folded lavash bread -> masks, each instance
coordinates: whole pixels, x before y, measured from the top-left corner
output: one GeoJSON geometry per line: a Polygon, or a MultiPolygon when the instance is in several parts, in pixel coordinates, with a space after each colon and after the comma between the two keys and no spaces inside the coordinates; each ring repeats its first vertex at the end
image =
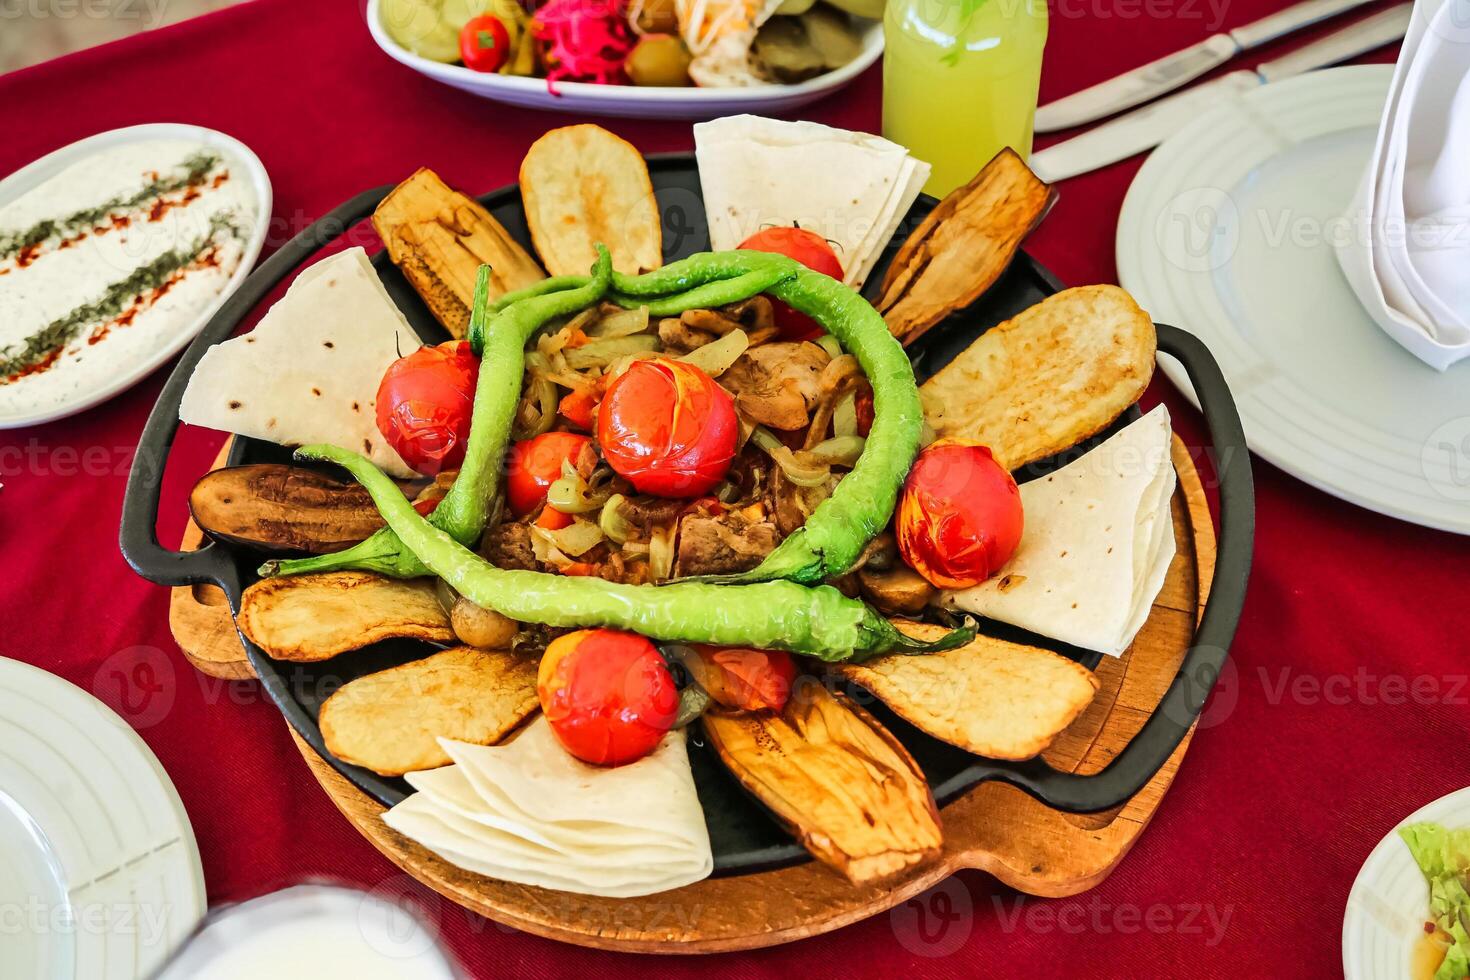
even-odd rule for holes
{"type": "Polygon", "coordinates": [[[943,595],[944,605],[1020,627],[1076,646],[1116,656],[1125,651],[1148,616],[1176,551],[1170,507],[1176,480],[1171,458],[1171,426],[1166,407],[1160,405],[1081,457],[1050,474],[1020,485],[1025,527],[1020,543],[1010,561],[981,585],[943,595]]]}
{"type": "Polygon", "coordinates": [[[628,765],[611,768],[590,766],[572,757],[557,741],[544,717],[538,717],[510,742],[488,747],[440,739],[454,766],[407,775],[416,792],[382,816],[387,825],[463,869],[510,882],[605,897],[634,897],[673,889],[708,877],[714,864],[703,813],[694,786],[683,730],[670,731],[650,755],[628,765]]]}
{"type": "Polygon", "coordinates": [[[829,240],[844,270],[844,283],[859,289],[929,177],[930,165],[912,157],[905,147],[874,135],[844,130],[804,121],[783,121],[741,114],[694,125],[698,166],[713,251],[732,249],[764,227],[797,225],[829,240]]]}
{"type": "Polygon", "coordinates": [[[421,341],[385,291],[362,247],[354,247],[317,263],[302,271],[251,332],[210,347],[196,366],[180,404],[179,417],[184,422],[292,446],[326,442],[362,453],[392,476],[411,477],[413,472],[380,434],[375,421],[375,399],[384,372],[395,359],[420,347],[421,341]]]}

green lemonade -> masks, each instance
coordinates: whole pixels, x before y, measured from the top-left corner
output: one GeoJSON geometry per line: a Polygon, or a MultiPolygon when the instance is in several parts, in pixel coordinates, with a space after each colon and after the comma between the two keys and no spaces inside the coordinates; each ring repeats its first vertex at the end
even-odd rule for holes
{"type": "Polygon", "coordinates": [[[940,197],[968,181],[998,152],[1008,145],[1026,158],[1030,155],[1041,65],[1048,25],[1046,0],[888,0],[885,15],[883,136],[905,146],[934,168],[924,191],[940,197]]]}

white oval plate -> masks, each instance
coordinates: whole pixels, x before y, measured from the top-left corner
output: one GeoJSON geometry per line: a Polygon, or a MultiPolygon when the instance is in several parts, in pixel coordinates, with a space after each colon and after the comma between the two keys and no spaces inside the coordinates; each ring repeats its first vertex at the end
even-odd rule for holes
{"type": "Polygon", "coordinates": [[[0,658],[0,909],[5,909],[3,975],[54,980],[129,980],[149,976],[188,935],[207,911],[202,868],[193,832],[177,793],[146,744],[122,719],[88,693],[54,675],[17,661],[0,658]]]}
{"type": "MultiPolygon", "coordinates": [[[[1345,980],[1382,980],[1410,976],[1411,957],[1424,936],[1424,925],[1429,915],[1429,890],[1426,880],[1395,829],[1370,853],[1349,894],[1344,920],[1342,943],[1345,980]]],[[[1452,828],[1470,827],[1470,787],[1456,792],[1427,805],[1401,822],[1398,826],[1422,822],[1436,822],[1452,828]]]]}
{"type": "MultiPolygon", "coordinates": [[[[1342,219],[1369,159],[1393,66],[1377,65],[1327,69],[1252,90],[1204,114],[1161,146],[1143,165],[1125,198],[1116,239],[1119,280],[1156,319],[1192,331],[1209,345],[1230,384],[1251,449],[1274,465],[1333,495],[1384,514],[1456,533],[1470,533],[1470,360],[1442,374],[1420,362],[1387,336],[1362,309],[1338,268],[1331,240],[1356,231],[1342,219]]],[[[1164,358],[1160,366],[1181,390],[1193,398],[1187,378],[1177,364],[1164,358]]]]}
{"type": "MultiPolygon", "coordinates": [[[[103,150],[123,144],[155,140],[189,140],[212,148],[248,178],[260,208],[252,234],[246,243],[238,265],[225,288],[194,322],[180,324],[143,356],[120,359],[114,366],[115,375],[107,384],[79,391],[43,409],[27,411],[8,411],[0,404],[0,429],[25,427],[70,416],[108,400],[142,380],[190,342],[251,272],[266,239],[272,208],[272,186],[263,164],[246,145],[223,133],[195,125],[162,123],[138,125],[97,134],[55,151],[0,180],[0,207],[9,204],[66,168],[103,150]]],[[[102,343],[97,352],[106,353],[109,347],[102,343]]]]}
{"type": "Polygon", "coordinates": [[[518,106],[605,116],[678,119],[709,119],[732,114],[781,112],[804,105],[839,89],[878,60],[884,48],[881,23],[860,20],[862,49],[854,60],[838,69],[797,84],[744,88],[646,87],[568,82],[556,82],[554,95],[545,79],[476,72],[462,66],[431,61],[404,49],[389,37],[381,21],[381,0],[370,0],[367,9],[367,25],[376,44],[394,60],[438,81],[485,98],[518,106]]]}

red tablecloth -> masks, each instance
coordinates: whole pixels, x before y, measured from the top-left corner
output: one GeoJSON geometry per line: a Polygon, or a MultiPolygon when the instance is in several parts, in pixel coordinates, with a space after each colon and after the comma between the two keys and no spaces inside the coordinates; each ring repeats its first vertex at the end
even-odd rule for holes
{"type": "MultiPolygon", "coordinates": [[[[651,968],[686,977],[715,969],[745,976],[851,975],[1142,977],[1321,977],[1338,973],[1341,914],[1353,875],[1374,844],[1404,814],[1470,781],[1470,601],[1470,549],[1465,540],[1377,516],[1326,496],[1257,461],[1259,528],[1252,586],[1229,670],[1170,795],[1135,851],[1103,886],[1069,901],[1024,901],[980,874],[964,874],[945,888],[956,918],[920,924],[912,908],[788,947],[712,960],[647,961],[566,946],[495,927],[414,886],[352,830],[314,784],[276,712],[252,684],[225,685],[194,673],[167,631],[167,591],[135,578],[116,551],[120,505],[130,456],[165,371],[104,406],[58,424],[0,434],[0,654],[32,662],[96,692],[139,728],[175,782],[194,824],[212,902],[239,900],[308,874],[419,894],[435,908],[448,943],[476,976],[639,976],[651,968]]],[[[511,181],[531,140],[567,118],[495,105],[430,82],[395,64],[373,48],[356,3],[258,0],[218,14],[0,78],[0,174],[92,132],[149,121],[185,121],[222,129],[254,147],[275,183],[276,244],[351,193],[398,179],[426,163],[460,187],[485,190],[511,181]]],[[[1098,0],[1055,3],[1042,97],[1053,98],[1273,9],[1274,0],[1098,0]]],[[[1136,160],[1064,184],[1060,203],[1029,247],[1067,283],[1112,281],[1114,224],[1136,160]]],[[[164,541],[178,540],[188,483],[209,464],[221,437],[197,432],[178,445],[160,526],[164,541]]],[[[877,128],[881,75],[872,70],[846,91],[809,109],[810,118],[853,128],[877,128]]],[[[688,123],[606,122],[646,152],[690,148],[688,123]]],[[[1168,401],[1180,431],[1197,445],[1201,428],[1193,411],[1161,380],[1149,397],[1168,401]]]]}

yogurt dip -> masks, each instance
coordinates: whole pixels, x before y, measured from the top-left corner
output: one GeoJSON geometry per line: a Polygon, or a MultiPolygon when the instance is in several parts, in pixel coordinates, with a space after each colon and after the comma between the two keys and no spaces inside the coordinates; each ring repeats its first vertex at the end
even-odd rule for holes
{"type": "Polygon", "coordinates": [[[101,388],[193,326],[226,289],[260,220],[261,205],[246,172],[236,173],[225,153],[200,143],[181,139],[154,139],[108,147],[72,165],[0,209],[0,413],[15,414],[43,411],[101,388]]]}

